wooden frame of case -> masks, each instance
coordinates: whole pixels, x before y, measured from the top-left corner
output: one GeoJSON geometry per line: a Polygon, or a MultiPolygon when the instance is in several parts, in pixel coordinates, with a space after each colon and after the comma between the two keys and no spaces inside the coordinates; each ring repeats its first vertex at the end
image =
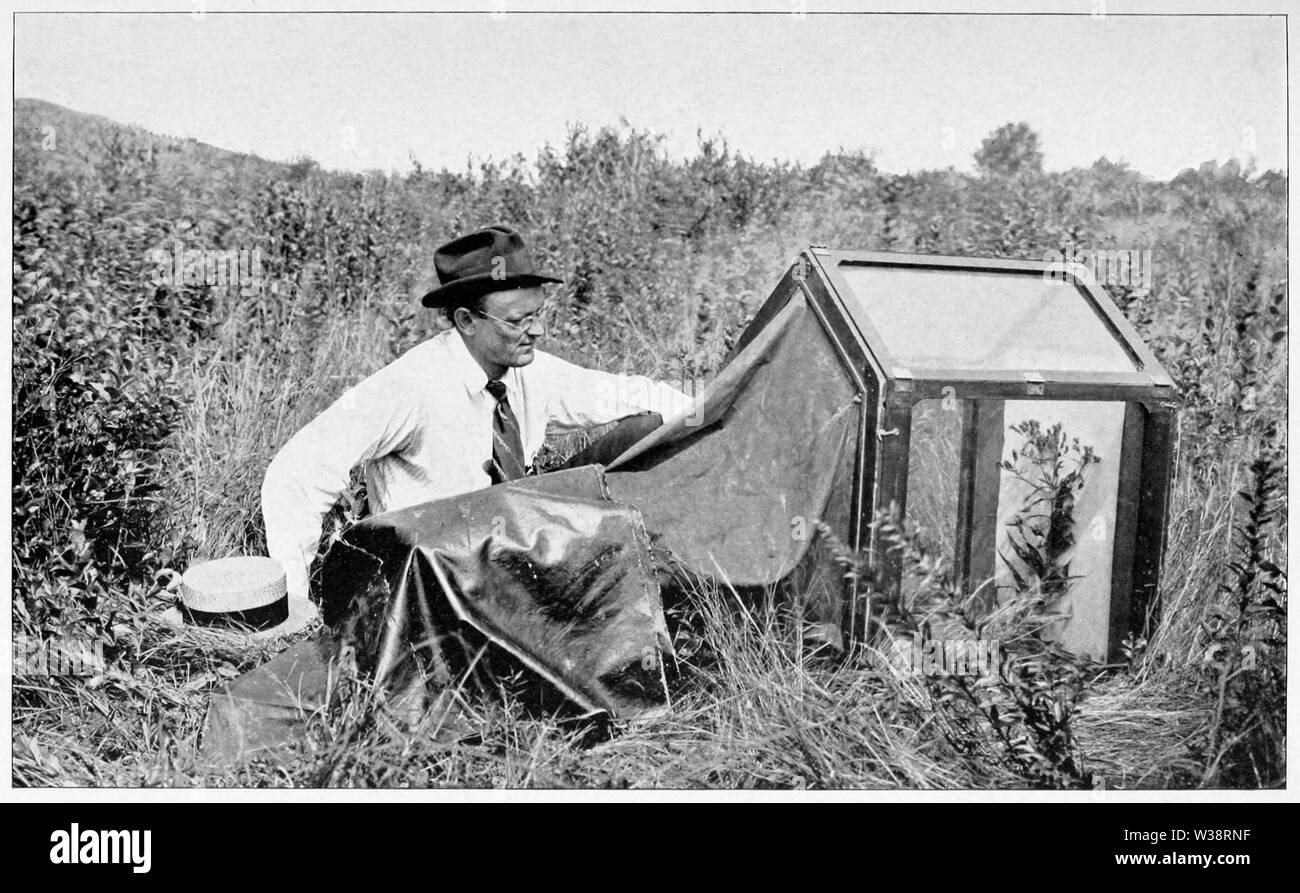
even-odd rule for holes
{"type": "MultiPolygon", "coordinates": [[[[1127,634],[1148,634],[1159,615],[1157,597],[1176,440],[1177,401],[1172,380],[1108,296],[1081,267],[1033,261],[836,250],[814,246],[799,254],[732,352],[739,351],[795,294],[803,293],[858,392],[861,407],[853,488],[853,524],[846,537],[854,550],[867,549],[886,586],[899,587],[901,572],[896,555],[877,554],[873,518],[882,509],[906,514],[908,466],[913,406],[920,400],[953,397],[963,402],[963,436],[959,482],[956,574],[963,585],[993,576],[991,545],[999,484],[995,454],[1000,458],[1002,406],[1006,400],[1122,401],[1124,408],[1106,656],[1114,658],[1127,634]],[[908,369],[899,364],[857,302],[840,269],[842,265],[871,265],[1061,277],[1073,283],[1134,362],[1133,372],[1057,371],[1026,376],[1030,370],[908,369]]],[[[859,594],[849,592],[844,631],[851,641],[866,634],[859,594]]]]}

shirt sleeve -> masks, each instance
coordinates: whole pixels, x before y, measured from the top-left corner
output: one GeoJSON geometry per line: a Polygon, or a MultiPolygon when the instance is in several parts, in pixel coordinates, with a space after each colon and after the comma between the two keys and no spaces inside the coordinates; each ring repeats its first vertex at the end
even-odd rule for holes
{"type": "Polygon", "coordinates": [[[318,547],[323,518],[347,487],[353,466],[400,450],[419,425],[418,401],[412,393],[412,383],[403,381],[399,366],[390,366],[379,371],[348,391],[292,437],[274,457],[267,470],[261,492],[268,554],[284,567],[289,597],[308,598],[308,570],[318,547]]]}
{"type": "Polygon", "coordinates": [[[657,412],[667,421],[692,412],[693,401],[686,394],[664,383],[639,375],[622,375],[584,368],[548,354],[546,371],[551,394],[548,404],[548,418],[559,430],[575,430],[604,424],[645,412],[657,412]]]}

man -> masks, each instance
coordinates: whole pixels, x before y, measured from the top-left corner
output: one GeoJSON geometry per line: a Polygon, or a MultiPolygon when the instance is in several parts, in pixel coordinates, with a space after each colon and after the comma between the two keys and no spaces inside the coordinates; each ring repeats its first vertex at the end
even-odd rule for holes
{"type": "Polygon", "coordinates": [[[632,431],[614,438],[619,448],[660,422],[662,416],[687,412],[689,400],[683,393],[642,376],[623,376],[581,368],[535,348],[544,331],[542,285],[561,281],[535,272],[521,235],[499,224],[469,234],[440,247],[433,257],[439,285],[423,297],[423,306],[442,309],[454,327],[420,344],[351,389],[294,436],[272,460],[261,491],[269,554],[284,566],[290,599],[308,597],[308,570],[318,544],[323,517],[347,487],[352,467],[364,462],[369,504],[377,514],[522,477],[543,443],[548,425],[563,430],[578,430],[646,413],[632,431]]]}

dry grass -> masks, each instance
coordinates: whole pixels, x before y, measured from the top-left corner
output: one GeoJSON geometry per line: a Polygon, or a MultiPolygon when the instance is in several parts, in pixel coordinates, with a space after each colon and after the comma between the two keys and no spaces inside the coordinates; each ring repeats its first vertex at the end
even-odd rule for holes
{"type": "Polygon", "coordinates": [[[1173,678],[1137,680],[1126,674],[1112,678],[1089,695],[1076,722],[1076,729],[1088,768],[1098,777],[1107,789],[1142,789],[1167,787],[1183,772],[1196,768],[1188,761],[1188,745],[1207,722],[1209,702],[1185,683],[1180,684],[1173,678]]]}
{"type": "MultiPolygon", "coordinates": [[[[805,647],[774,607],[741,607],[732,592],[696,592],[669,716],[620,728],[539,710],[518,694],[518,679],[464,698],[464,713],[478,734],[470,741],[446,742],[432,716],[412,728],[369,710],[358,697],[310,718],[308,740],[277,762],[260,761],[213,775],[196,757],[208,694],[273,655],[264,647],[240,648],[179,638],[147,620],[161,604],[157,596],[134,591],[124,599],[130,675],[117,671],[92,679],[19,680],[14,692],[14,783],[35,786],[291,786],[728,789],[945,789],[1025,787],[1026,782],[985,752],[965,755],[951,745],[944,715],[923,685],[877,661],[832,661],[805,647]]],[[[324,321],[309,343],[285,342],[273,363],[266,354],[240,353],[228,337],[193,361],[188,416],[178,443],[174,484],[179,526],[194,533],[196,555],[261,549],[256,497],[263,468],[279,444],[360,375],[381,365],[390,354],[389,329],[381,313],[362,308],[356,317],[324,321]]],[[[1086,770],[1098,774],[1108,788],[1158,788],[1178,783],[1187,764],[1187,742],[1206,721],[1207,706],[1187,682],[1199,659],[1195,628],[1214,600],[1215,569],[1228,551],[1235,480],[1179,481],[1174,500],[1164,592],[1165,620],[1130,673],[1097,679],[1085,695],[1075,726],[1086,770]]],[[[558,445],[559,455],[581,446],[581,439],[558,445]]]]}
{"type": "Polygon", "coordinates": [[[277,348],[241,351],[237,336],[242,321],[227,321],[211,345],[195,352],[184,380],[186,415],[175,443],[173,480],[170,489],[176,510],[169,522],[190,538],[197,557],[264,552],[259,503],[261,480],[273,454],[290,436],[361,378],[390,361],[389,322],[379,313],[363,307],[357,314],[328,316],[308,334],[301,328],[288,328],[283,338],[266,340],[277,348]]]}
{"type": "MultiPolygon", "coordinates": [[[[900,673],[871,653],[848,661],[830,660],[798,640],[797,629],[772,605],[743,605],[726,589],[693,593],[677,637],[683,658],[672,679],[673,710],[662,718],[615,726],[561,711],[543,712],[520,695],[520,679],[502,679],[494,690],[461,693],[462,712],[476,736],[456,743],[439,734],[441,718],[430,714],[411,727],[371,707],[363,689],[328,710],[304,715],[308,738],[275,761],[260,760],[215,774],[204,767],[197,750],[208,694],[273,655],[273,649],[205,643],[145,626],[135,672],[82,680],[55,679],[42,686],[20,685],[15,703],[14,778],[18,785],[282,787],[685,789],[1008,789],[1028,786],[989,750],[963,754],[949,740],[950,725],[920,678],[900,673]]],[[[1181,765],[1184,741],[1205,717],[1204,707],[1164,675],[1140,681],[1121,675],[1095,686],[1083,703],[1076,726],[1087,769],[1103,776],[1108,789],[1164,787],[1181,765]]]]}
{"type": "MultiPolygon", "coordinates": [[[[539,710],[520,694],[520,680],[503,680],[495,690],[464,695],[463,712],[477,733],[473,740],[447,741],[433,715],[410,728],[352,698],[308,719],[309,739],[274,762],[264,760],[212,774],[196,757],[207,699],[219,686],[273,656],[265,647],[240,648],[177,637],[147,620],[162,604],[156,593],[123,593],[127,673],[116,671],[91,679],[18,679],[12,728],[15,785],[461,788],[708,789],[1001,789],[1027,786],[988,749],[963,754],[950,742],[948,722],[924,684],[868,659],[833,661],[808,649],[772,607],[742,607],[727,589],[695,593],[668,717],[620,727],[539,710]]],[[[264,468],[278,446],[354,381],[390,359],[396,347],[395,311],[403,298],[392,294],[389,303],[326,316],[315,325],[289,324],[281,337],[243,337],[234,319],[189,366],[186,418],[174,447],[173,525],[190,537],[182,551],[195,556],[262,550],[257,496],[264,468]],[[251,351],[246,343],[276,345],[251,351]]],[[[1109,789],[1160,788],[1187,783],[1188,744],[1207,722],[1208,705],[1190,682],[1199,664],[1198,625],[1216,602],[1215,581],[1229,550],[1237,480],[1228,472],[1201,480],[1179,479],[1173,496],[1162,624],[1130,671],[1096,678],[1085,694],[1074,725],[1085,769],[1098,775],[1109,789]]],[[[686,343],[674,340],[663,318],[628,322],[639,334],[640,371],[671,378],[686,343]]],[[[722,324],[689,334],[697,357],[721,355],[722,324]]],[[[584,437],[551,444],[558,458],[581,448],[584,437]]],[[[1278,554],[1284,554],[1285,525],[1274,533],[1278,554]]]]}
{"type": "MultiPolygon", "coordinates": [[[[277,762],[261,761],[213,775],[196,756],[208,695],[273,655],[266,647],[238,648],[177,637],[147,620],[162,604],[157,596],[134,591],[123,600],[130,675],[117,671],[92,679],[17,680],[13,724],[14,783],[26,786],[306,786],[647,789],[993,789],[1025,787],[1025,781],[992,758],[960,753],[949,741],[945,719],[922,684],[868,660],[832,661],[808,649],[772,607],[744,607],[726,590],[695,593],[669,716],[620,728],[539,710],[518,694],[518,680],[504,680],[496,690],[465,695],[464,713],[478,734],[470,741],[447,742],[431,717],[412,728],[370,711],[357,698],[310,719],[308,741],[277,762]]],[[[1195,628],[1214,602],[1215,569],[1227,553],[1236,481],[1180,481],[1175,492],[1164,590],[1165,620],[1130,672],[1097,679],[1083,698],[1075,727],[1084,763],[1110,789],[1161,788],[1186,782],[1188,743],[1207,721],[1208,705],[1189,682],[1200,660],[1195,628]]],[[[214,352],[194,365],[192,402],[176,478],[191,529],[202,533],[201,554],[260,548],[255,498],[263,467],[278,443],[358,374],[353,363],[379,365],[385,353],[382,324],[324,326],[313,349],[289,354],[289,374],[268,374],[263,357],[214,352]]]]}

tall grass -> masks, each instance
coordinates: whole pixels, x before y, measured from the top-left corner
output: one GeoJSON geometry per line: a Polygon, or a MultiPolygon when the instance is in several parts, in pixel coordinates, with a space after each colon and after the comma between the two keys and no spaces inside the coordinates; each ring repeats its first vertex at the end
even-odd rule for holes
{"type": "Polygon", "coordinates": [[[366,307],[324,319],[308,340],[291,330],[279,346],[279,357],[265,349],[254,352],[236,352],[221,331],[211,344],[195,352],[182,379],[186,408],[182,424],[173,443],[174,459],[169,490],[176,498],[175,505],[187,513],[172,517],[173,528],[187,536],[193,556],[216,557],[265,551],[259,504],[261,481],[269,461],[288,438],[357,381],[390,361],[390,323],[366,307]]]}
{"type": "MultiPolygon", "coordinates": [[[[440,730],[371,714],[363,697],[314,717],[308,742],[285,758],[212,775],[193,755],[208,694],[269,656],[267,649],[183,640],[148,619],[168,600],[154,574],[203,557],[262,550],[257,494],[268,459],[292,433],[352,384],[436,331],[436,320],[416,304],[435,243],[502,219],[527,229],[541,266],[565,274],[548,348],[583,364],[674,379],[709,377],[795,253],[807,243],[1035,258],[1065,242],[1155,248],[1158,284],[1149,296],[1117,288],[1115,298],[1173,373],[1186,400],[1158,625],[1124,670],[1090,680],[1072,727],[1081,760],[1110,787],[1276,783],[1277,774],[1236,771],[1221,745],[1245,728],[1219,709],[1205,672],[1206,622],[1236,603],[1220,586],[1238,553],[1249,462],[1285,451],[1285,211],[1285,177],[1211,164],[1158,184],[1105,161],[1083,171],[886,174],[863,154],[831,153],[814,166],[760,165],[706,140],[692,159],[669,160],[655,136],[627,127],[574,133],[534,161],[483,162],[464,174],[421,170],[385,177],[329,173],[305,162],[287,168],[169,144],[159,154],[120,134],[60,121],[60,154],[15,143],[15,629],[36,636],[88,631],[109,646],[109,665],[95,677],[20,677],[14,686],[14,783],[618,787],[996,787],[1028,784],[1023,774],[987,756],[995,741],[962,753],[929,686],[861,657],[835,662],[807,647],[773,604],[738,605],[726,587],[692,593],[670,716],[624,729],[537,709],[519,679],[463,697],[478,738],[452,741],[440,730]],[[247,295],[148,280],[148,252],[177,238],[192,246],[262,250],[268,287],[247,295]],[[58,443],[60,463],[41,459],[47,443],[58,443]],[[1124,244],[1137,231],[1153,245],[1124,244]]],[[[1251,560],[1285,567],[1286,519],[1279,516],[1259,532],[1251,560]]],[[[559,456],[580,444],[552,443],[559,456]]]]}

